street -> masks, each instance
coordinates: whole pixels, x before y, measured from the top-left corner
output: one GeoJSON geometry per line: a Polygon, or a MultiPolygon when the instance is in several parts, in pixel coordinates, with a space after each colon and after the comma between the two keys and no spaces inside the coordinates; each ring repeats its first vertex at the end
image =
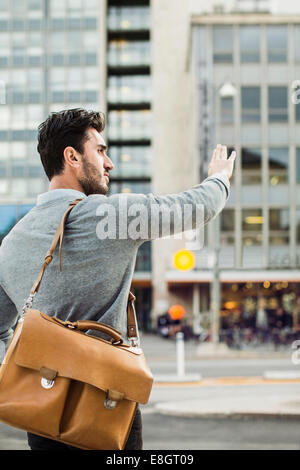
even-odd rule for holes
{"type": "MultiPolygon", "coordinates": [[[[259,419],[246,418],[236,419],[220,419],[190,418],[167,416],[155,413],[144,413],[143,421],[144,450],[300,450],[300,420],[290,420],[269,418],[259,419]]],[[[28,449],[25,432],[0,424],[0,450],[24,450],[28,449]]]]}
{"type": "MultiPolygon", "coordinates": [[[[262,352],[255,357],[197,358],[197,343],[188,342],[186,346],[186,374],[199,373],[203,377],[201,381],[188,383],[178,381],[173,383],[155,381],[148,405],[142,405],[144,446],[144,450],[212,450],[265,449],[300,450],[300,380],[264,380],[263,376],[266,371],[299,371],[299,367],[292,364],[289,350],[279,353],[262,352]]],[[[176,374],[176,346],[174,341],[162,339],[154,335],[142,335],[142,343],[147,359],[155,378],[159,375],[167,379],[170,374],[176,374]]],[[[26,434],[22,431],[0,424],[0,450],[9,449],[27,449],[26,434]]]]}

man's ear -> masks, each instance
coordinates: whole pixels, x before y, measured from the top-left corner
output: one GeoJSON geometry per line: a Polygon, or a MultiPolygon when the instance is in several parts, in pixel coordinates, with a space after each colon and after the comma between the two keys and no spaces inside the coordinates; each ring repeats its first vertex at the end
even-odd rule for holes
{"type": "Polygon", "coordinates": [[[67,147],[66,147],[64,151],[64,155],[65,165],[67,165],[75,169],[75,168],[79,168],[81,165],[81,156],[73,147],[69,146],[67,147]]]}

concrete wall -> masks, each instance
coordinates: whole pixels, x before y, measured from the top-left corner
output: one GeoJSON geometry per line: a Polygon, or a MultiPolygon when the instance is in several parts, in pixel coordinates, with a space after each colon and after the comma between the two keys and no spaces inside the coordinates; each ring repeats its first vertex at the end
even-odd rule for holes
{"type": "MultiPolygon", "coordinates": [[[[192,144],[190,112],[191,106],[191,79],[187,70],[187,63],[189,55],[189,44],[190,18],[189,3],[181,0],[152,0],[152,65],[153,87],[153,194],[178,193],[198,183],[192,144]]],[[[183,246],[183,242],[176,240],[158,240],[153,243],[153,313],[154,318],[162,312],[170,301],[165,280],[165,273],[173,253],[183,246]]]]}

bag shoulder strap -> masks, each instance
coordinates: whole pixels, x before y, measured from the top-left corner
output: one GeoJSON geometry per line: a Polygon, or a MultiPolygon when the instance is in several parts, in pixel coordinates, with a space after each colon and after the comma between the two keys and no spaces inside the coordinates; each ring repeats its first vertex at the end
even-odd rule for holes
{"type": "MultiPolygon", "coordinates": [[[[62,218],[55,234],[50,248],[47,253],[43,264],[38,276],[31,289],[30,295],[23,308],[23,315],[28,308],[31,308],[33,300],[39,289],[46,269],[53,259],[53,254],[59,242],[59,245],[60,271],[62,271],[62,247],[64,236],[65,225],[68,217],[73,208],[84,199],[80,198],[70,203],[62,218]]],[[[136,297],[129,291],[127,310],[128,338],[134,347],[138,344],[139,338],[137,322],[134,301],[135,303],[136,297]]]]}

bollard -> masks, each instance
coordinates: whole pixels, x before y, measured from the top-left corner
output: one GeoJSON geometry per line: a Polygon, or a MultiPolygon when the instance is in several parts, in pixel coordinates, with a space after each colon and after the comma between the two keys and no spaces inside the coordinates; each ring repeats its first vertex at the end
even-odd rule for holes
{"type": "Polygon", "coordinates": [[[177,377],[181,377],[185,376],[185,361],[184,340],[184,335],[181,331],[176,334],[176,342],[177,362],[177,377]]]}

